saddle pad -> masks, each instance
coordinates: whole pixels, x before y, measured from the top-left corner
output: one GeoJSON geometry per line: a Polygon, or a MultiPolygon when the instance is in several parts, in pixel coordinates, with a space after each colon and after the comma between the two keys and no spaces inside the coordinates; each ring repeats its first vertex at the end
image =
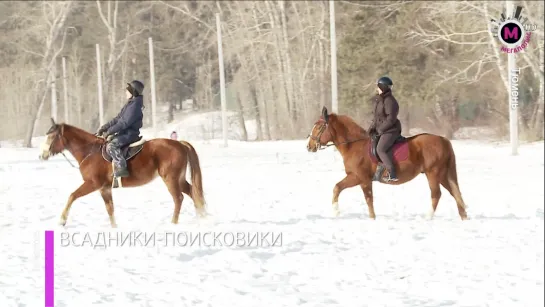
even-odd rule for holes
{"type": "MultiPolygon", "coordinates": [[[[141,144],[134,147],[129,147],[129,145],[122,147],[121,150],[122,155],[127,161],[129,160],[138,154],[142,149],[145,143],[141,144]]],[[[104,144],[101,149],[102,153],[102,157],[103,157],[105,161],[112,162],[112,158],[107,152],[106,147],[104,144]]]]}
{"type": "MultiPolygon", "coordinates": [[[[396,162],[401,162],[407,160],[409,156],[409,146],[407,141],[403,141],[393,145],[392,152],[393,150],[393,161],[396,162]]],[[[372,142],[369,142],[368,149],[368,154],[370,158],[373,163],[377,163],[379,162],[377,158],[373,153],[372,142]]]]}

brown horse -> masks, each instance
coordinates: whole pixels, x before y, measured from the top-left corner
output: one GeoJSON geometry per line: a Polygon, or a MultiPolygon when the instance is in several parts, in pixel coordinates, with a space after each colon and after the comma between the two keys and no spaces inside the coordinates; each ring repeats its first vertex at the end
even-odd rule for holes
{"type": "MultiPolygon", "coordinates": [[[[321,118],[315,123],[310,133],[307,148],[309,152],[316,152],[327,147],[330,142],[335,146],[342,156],[345,168],[346,177],[335,185],[333,192],[333,207],[335,215],[339,214],[338,202],[339,194],[345,189],[359,185],[363,191],[368,207],[370,219],[376,219],[373,204],[372,180],[377,167],[377,158],[374,152],[373,143],[367,132],[350,118],[343,115],[329,114],[324,106],[321,118]]],[[[394,163],[398,174],[399,182],[386,182],[386,184],[399,185],[410,181],[422,172],[426,175],[431,192],[431,198],[432,208],[427,217],[431,219],[434,214],[441,196],[440,184],[456,199],[459,214],[462,220],[467,220],[466,206],[462,198],[457,179],[456,161],[451,142],[446,138],[431,134],[420,134],[410,137],[401,139],[393,146],[394,156],[394,163]]]]}
{"type": "MultiPolygon", "coordinates": [[[[159,175],[163,180],[173,198],[175,204],[172,222],[177,225],[183,199],[183,192],[193,199],[197,213],[201,216],[206,215],[205,202],[202,187],[202,178],[198,156],[192,145],[184,141],[180,142],[168,139],[153,139],[148,141],[140,140],[123,149],[124,153],[128,160],[127,165],[130,172],[130,177],[121,178],[121,186],[126,187],[136,187],[149,183],[159,175]],[[191,169],[192,185],[186,181],[186,173],[188,161],[191,169]]],[[[104,150],[106,144],[105,140],[76,127],[61,123],[57,124],[52,118],[52,126],[46,134],[46,140],[42,145],[40,159],[45,160],[52,156],[67,150],[72,154],[79,164],[79,169],[84,181],[82,185],[71,194],[61,216],[60,224],[65,226],[71,206],[75,200],[92,192],[99,190],[105,203],[112,227],[116,227],[111,189],[116,187],[113,181],[113,169],[110,158],[104,150]]]]}

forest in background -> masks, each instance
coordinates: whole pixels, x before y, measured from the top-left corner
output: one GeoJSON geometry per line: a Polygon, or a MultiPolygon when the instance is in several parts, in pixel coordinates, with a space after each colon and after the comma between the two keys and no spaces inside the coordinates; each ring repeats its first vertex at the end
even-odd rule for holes
{"type": "MultiPolygon", "coordinates": [[[[129,80],[140,79],[146,86],[146,126],[151,126],[150,74],[148,38],[153,37],[154,47],[157,105],[168,109],[171,121],[182,102],[192,98],[194,113],[220,109],[220,95],[215,14],[221,15],[228,110],[236,112],[243,132],[245,119],[257,122],[257,140],[278,140],[304,137],[319,115],[322,105],[331,107],[329,1],[81,1],[65,2],[1,1],[0,6],[0,140],[24,139],[25,146],[30,146],[32,136],[43,135],[50,124],[52,87],[56,89],[58,121],[64,121],[62,57],[66,58],[69,110],[69,123],[93,132],[99,127],[95,44],[100,44],[102,61],[104,110],[106,120],[115,115],[124,103],[124,86],[129,80]]],[[[335,1],[337,47],[339,112],[354,117],[366,129],[370,119],[370,99],[374,93],[374,84],[380,76],[388,75],[395,81],[394,92],[400,104],[404,135],[413,127],[450,137],[461,127],[490,127],[502,138],[508,135],[507,55],[500,51],[500,44],[490,31],[490,20],[499,16],[505,9],[505,1],[335,1]]],[[[544,5],[542,1],[516,1],[529,23],[537,25],[528,47],[516,56],[517,66],[521,68],[519,87],[519,135],[522,140],[538,140],[543,138],[544,80],[544,5]]]]}

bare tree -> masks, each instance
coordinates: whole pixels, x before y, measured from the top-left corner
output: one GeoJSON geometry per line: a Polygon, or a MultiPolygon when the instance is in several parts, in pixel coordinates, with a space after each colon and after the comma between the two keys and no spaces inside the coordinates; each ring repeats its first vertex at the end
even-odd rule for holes
{"type": "MultiPolygon", "coordinates": [[[[119,1],[111,1],[105,2],[106,10],[103,7],[103,2],[97,0],[96,4],[99,16],[107,32],[108,42],[108,51],[106,57],[103,83],[104,81],[103,93],[104,97],[110,99],[105,99],[106,107],[108,107],[108,101],[123,101],[119,93],[111,90],[116,88],[116,76],[118,63],[128,50],[130,39],[142,33],[147,30],[147,26],[131,27],[131,22],[127,22],[124,31],[119,27],[120,22],[119,13],[119,1]]],[[[138,18],[142,13],[146,12],[151,8],[150,4],[144,4],[145,8],[140,8],[131,16],[138,18]]],[[[128,3],[124,3],[126,10],[128,3]]],[[[99,118],[97,113],[96,118],[99,118]]]]}
{"type": "MultiPolygon", "coordinates": [[[[49,113],[48,92],[52,81],[58,77],[51,74],[57,57],[68,56],[71,83],[70,100],[75,106],[78,125],[85,129],[94,129],[97,125],[95,44],[100,44],[103,51],[104,90],[107,114],[123,103],[121,85],[133,77],[145,79],[150,72],[146,37],[153,36],[156,59],[155,64],[158,108],[170,110],[164,121],[183,121],[187,112],[219,110],[219,81],[215,18],[217,11],[222,15],[226,74],[230,107],[235,108],[240,129],[237,136],[251,135],[249,120],[255,120],[257,140],[274,140],[305,136],[323,105],[329,105],[330,73],[330,52],[328,6],[326,1],[299,1],[285,2],[269,0],[263,2],[142,1],[138,2],[78,2],[62,3],[14,2],[7,5],[0,3],[0,29],[6,39],[0,41],[0,103],[5,106],[0,116],[0,139],[23,139],[28,147],[36,129],[41,131],[46,128],[45,114],[49,113]],[[193,99],[193,111],[177,107],[188,99],[193,99]]],[[[338,81],[340,110],[364,124],[369,118],[372,106],[368,102],[378,75],[388,75],[394,78],[396,95],[402,105],[401,116],[404,132],[411,127],[454,136],[457,129],[469,126],[486,126],[506,135],[501,129],[507,129],[507,58],[489,29],[489,20],[503,12],[504,2],[469,1],[425,2],[405,1],[340,1],[336,3],[338,81]]],[[[543,2],[521,0],[527,22],[538,26],[525,50],[517,55],[517,66],[521,68],[519,119],[522,139],[543,138],[544,88],[543,49],[543,2]]],[[[208,122],[203,124],[205,131],[213,129],[208,122]]]]}
{"type": "MultiPolygon", "coordinates": [[[[37,99],[35,104],[35,108],[31,108],[31,120],[28,125],[27,131],[24,142],[24,146],[31,147],[31,140],[38,122],[39,116],[45,101],[46,90],[51,79],[56,77],[51,74],[53,65],[56,65],[56,59],[63,49],[67,33],[65,26],[65,22],[72,8],[72,2],[40,2],[41,15],[35,16],[29,14],[28,18],[34,22],[34,26],[29,28],[27,32],[27,36],[22,36],[28,39],[31,35],[35,41],[41,41],[42,44],[33,45],[41,48],[41,50],[33,48],[32,46],[25,46],[23,39],[18,43],[21,50],[28,53],[31,53],[41,59],[38,72],[36,74],[34,89],[37,99]]],[[[38,11],[37,7],[34,12],[38,11]]]]}

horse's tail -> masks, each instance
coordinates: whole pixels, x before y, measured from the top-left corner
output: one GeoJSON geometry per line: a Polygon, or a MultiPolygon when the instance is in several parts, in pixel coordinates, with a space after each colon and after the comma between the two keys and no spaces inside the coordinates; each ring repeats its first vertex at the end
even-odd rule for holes
{"type": "Polygon", "coordinates": [[[449,153],[447,171],[447,180],[451,188],[452,194],[456,201],[459,206],[461,205],[464,209],[467,208],[462,198],[458,183],[456,160],[455,154],[451,142],[447,139],[449,149],[449,153]]]}
{"type": "MultiPolygon", "coordinates": [[[[191,172],[191,182],[192,180],[191,189],[191,195],[195,205],[198,214],[202,215],[206,214],[205,202],[203,190],[202,179],[202,175],[201,171],[199,158],[196,151],[192,145],[188,142],[184,141],[180,141],[181,144],[185,146],[188,150],[188,161],[190,166],[191,172]]],[[[185,178],[181,178],[180,180],[185,180],[185,178]]]]}

